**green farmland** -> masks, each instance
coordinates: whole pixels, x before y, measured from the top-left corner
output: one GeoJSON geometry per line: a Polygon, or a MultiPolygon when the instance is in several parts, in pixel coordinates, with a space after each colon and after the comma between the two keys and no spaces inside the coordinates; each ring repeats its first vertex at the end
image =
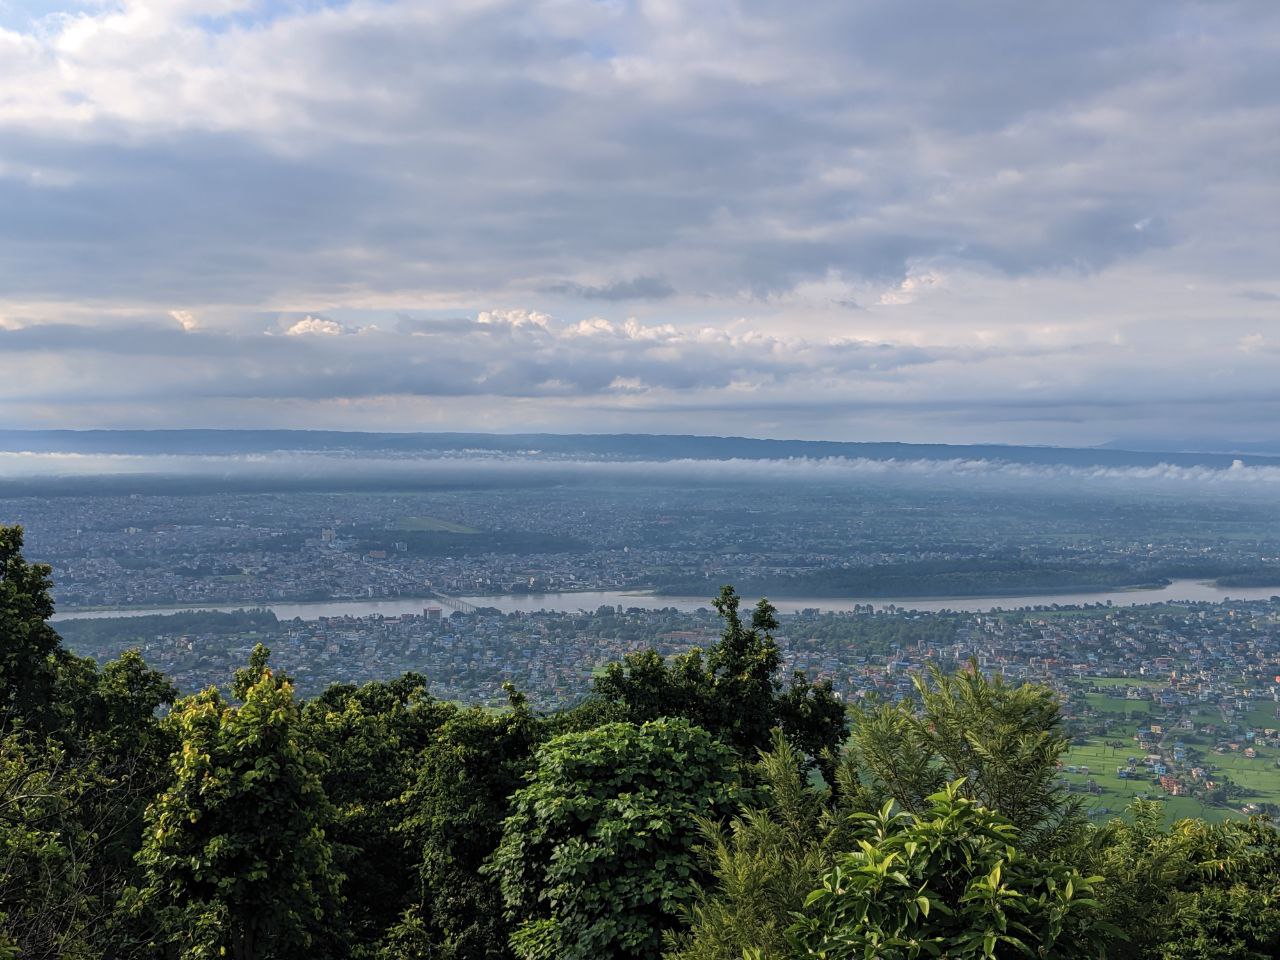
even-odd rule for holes
{"type": "MultiPolygon", "coordinates": [[[[1280,751],[1258,747],[1256,758],[1250,759],[1239,753],[1218,754],[1212,750],[1206,750],[1202,763],[1218,769],[1247,792],[1245,796],[1232,798],[1226,806],[1216,806],[1188,796],[1176,797],[1168,795],[1150,775],[1143,779],[1124,779],[1117,775],[1117,767],[1124,767],[1129,756],[1144,757],[1136,742],[1126,739],[1123,746],[1117,749],[1106,745],[1119,739],[1091,737],[1088,742],[1071,747],[1064,761],[1063,777],[1068,783],[1082,787],[1091,779],[1102,792],[1095,794],[1082,793],[1094,821],[1103,821],[1119,814],[1136,798],[1160,799],[1165,803],[1166,816],[1169,821],[1187,817],[1200,817],[1215,822],[1234,817],[1243,818],[1240,807],[1247,802],[1280,804],[1280,768],[1275,764],[1280,751]],[[1089,774],[1067,772],[1067,766],[1089,767],[1089,774]]],[[[1146,772],[1139,762],[1138,771],[1146,772]]]]}

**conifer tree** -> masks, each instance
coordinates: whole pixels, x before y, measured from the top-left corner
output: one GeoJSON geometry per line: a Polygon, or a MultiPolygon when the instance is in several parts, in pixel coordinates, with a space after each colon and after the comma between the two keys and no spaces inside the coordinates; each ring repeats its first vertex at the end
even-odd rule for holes
{"type": "Polygon", "coordinates": [[[852,758],[864,770],[862,779],[909,811],[917,812],[929,808],[931,795],[950,781],[960,780],[962,794],[1003,815],[1021,831],[1025,845],[1042,851],[1074,842],[1087,823],[1080,799],[1070,796],[1058,781],[1058,763],[1069,747],[1055,692],[1037,684],[1008,684],[1002,677],[986,678],[972,661],[967,668],[950,676],[933,667],[927,675],[913,678],[920,706],[914,710],[895,705],[855,711],[852,758]]]}

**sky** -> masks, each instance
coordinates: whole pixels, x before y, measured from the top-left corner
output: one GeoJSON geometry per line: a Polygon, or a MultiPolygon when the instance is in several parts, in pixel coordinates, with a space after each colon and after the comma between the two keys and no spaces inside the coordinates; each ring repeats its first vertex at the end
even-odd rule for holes
{"type": "Polygon", "coordinates": [[[224,427],[694,433],[851,440],[1280,447],[1280,5],[1271,0],[1054,0],[806,0],[802,4],[745,0],[436,0],[324,3],[317,0],[0,0],[0,427],[224,427]]]}

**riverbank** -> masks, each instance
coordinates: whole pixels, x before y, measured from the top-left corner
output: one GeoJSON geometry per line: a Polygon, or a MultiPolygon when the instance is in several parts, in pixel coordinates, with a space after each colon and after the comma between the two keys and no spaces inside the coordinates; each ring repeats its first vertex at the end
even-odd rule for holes
{"type": "MultiPolygon", "coordinates": [[[[1273,587],[1221,587],[1206,581],[1176,580],[1160,587],[1143,587],[1086,592],[1057,592],[1036,594],[922,598],[918,597],[770,598],[782,614],[813,608],[828,611],[846,611],[869,604],[877,608],[894,607],[925,611],[985,612],[996,609],[1016,609],[1041,606],[1129,605],[1176,602],[1220,602],[1224,600],[1266,600],[1279,591],[1273,587]]],[[[198,604],[164,607],[60,611],[53,620],[140,616],[208,610],[223,612],[265,608],[281,619],[333,617],[396,616],[442,605],[437,597],[399,597],[359,600],[312,601],[296,603],[198,604]]],[[[495,608],[505,613],[545,609],[563,611],[594,610],[603,605],[660,609],[669,607],[685,611],[711,607],[710,596],[680,597],[622,591],[585,591],[557,593],[458,597],[474,606],[495,608]]]]}

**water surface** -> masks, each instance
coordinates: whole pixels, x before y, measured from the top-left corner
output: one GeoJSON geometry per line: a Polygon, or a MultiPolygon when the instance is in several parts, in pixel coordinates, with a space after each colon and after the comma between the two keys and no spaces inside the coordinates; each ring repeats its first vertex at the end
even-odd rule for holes
{"type": "MultiPolygon", "coordinates": [[[[1180,601],[1264,600],[1280,593],[1280,587],[1218,587],[1207,581],[1179,580],[1160,588],[939,599],[843,598],[793,598],[773,601],[780,612],[789,613],[809,608],[831,611],[849,611],[856,605],[873,604],[877,610],[891,606],[924,611],[986,612],[995,609],[1015,609],[1034,606],[1102,604],[1127,605],[1180,601]]],[[[473,596],[459,598],[476,606],[493,607],[505,612],[548,610],[553,611],[593,611],[603,605],[657,609],[672,607],[687,612],[711,606],[709,597],[676,597],[618,591],[586,591],[519,595],[473,596]]],[[[280,619],[334,617],[397,616],[406,613],[422,613],[424,608],[441,605],[435,598],[396,598],[264,604],[256,605],[273,611],[280,619]]],[[[254,604],[223,606],[189,606],[145,609],[135,608],[59,612],[54,619],[63,620],[170,614],[195,610],[235,611],[254,604]]]]}

